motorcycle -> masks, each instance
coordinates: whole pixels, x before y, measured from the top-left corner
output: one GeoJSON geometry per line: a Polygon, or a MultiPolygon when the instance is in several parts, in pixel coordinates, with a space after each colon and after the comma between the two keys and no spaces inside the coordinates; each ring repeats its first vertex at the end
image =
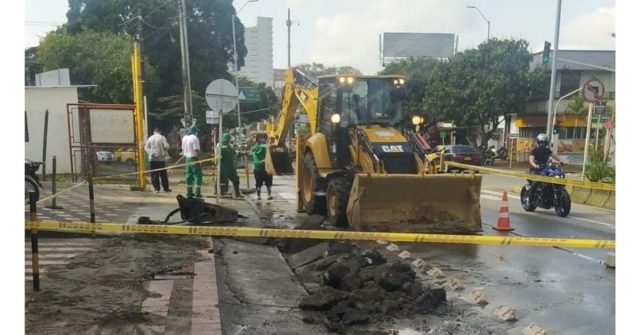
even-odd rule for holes
{"type": "Polygon", "coordinates": [[[37,174],[36,174],[40,166],[44,163],[40,162],[26,161],[25,164],[25,203],[28,204],[29,202],[29,193],[34,192],[36,197],[36,201],[39,200],[40,193],[40,189],[44,189],[38,178],[37,174]]]}
{"type": "Polygon", "coordinates": [[[483,158],[482,161],[482,165],[494,165],[495,163],[496,156],[497,156],[493,148],[487,149],[485,146],[481,147],[481,153],[483,158]]]}
{"type": "Polygon", "coordinates": [[[496,158],[499,159],[503,160],[507,160],[508,156],[508,154],[506,149],[504,146],[497,150],[496,154],[496,158]]]}
{"type": "MultiPolygon", "coordinates": [[[[535,182],[531,180],[527,180],[527,184],[522,187],[520,195],[521,206],[524,210],[529,212],[533,211],[538,207],[549,209],[553,207],[557,215],[561,217],[565,217],[569,214],[571,207],[571,201],[570,196],[565,187],[566,185],[541,182],[535,182]]],[[[561,163],[550,163],[540,167],[540,175],[555,178],[565,178],[565,174],[561,163]]]]}

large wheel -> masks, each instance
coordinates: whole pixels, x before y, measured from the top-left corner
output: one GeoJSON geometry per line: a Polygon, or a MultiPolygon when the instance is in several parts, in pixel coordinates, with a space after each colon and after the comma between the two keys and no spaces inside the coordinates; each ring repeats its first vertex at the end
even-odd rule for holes
{"type": "Polygon", "coordinates": [[[39,189],[37,185],[33,180],[26,178],[25,179],[25,204],[29,204],[29,194],[30,192],[34,192],[36,196],[36,201],[40,200],[39,199],[39,189]]]}
{"type": "Polygon", "coordinates": [[[327,200],[326,198],[327,215],[330,222],[335,226],[344,227],[348,226],[347,212],[347,208],[351,187],[351,182],[347,177],[341,176],[329,180],[327,188],[327,200]]]}
{"type": "Polygon", "coordinates": [[[316,194],[318,192],[326,192],[326,183],[319,173],[313,156],[311,153],[307,153],[304,158],[302,172],[302,191],[301,189],[305,209],[308,215],[317,214],[322,215],[326,215],[326,202],[324,198],[316,194]]]}
{"type": "Polygon", "coordinates": [[[537,206],[530,202],[530,192],[532,192],[531,185],[527,184],[522,187],[520,195],[520,201],[523,209],[528,212],[534,211],[537,207],[537,206]]]}
{"type": "Polygon", "coordinates": [[[563,189],[560,193],[558,199],[556,199],[555,210],[556,214],[561,217],[565,217],[569,214],[571,207],[571,203],[570,196],[566,190],[567,189],[563,189]]]}

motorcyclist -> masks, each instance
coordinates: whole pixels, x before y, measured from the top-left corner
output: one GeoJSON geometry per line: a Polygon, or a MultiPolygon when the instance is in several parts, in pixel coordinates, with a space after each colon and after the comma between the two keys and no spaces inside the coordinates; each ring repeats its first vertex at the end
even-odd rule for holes
{"type": "MultiPolygon", "coordinates": [[[[537,135],[536,140],[537,146],[530,151],[528,162],[530,167],[530,172],[535,174],[539,174],[549,160],[551,158],[561,163],[564,163],[558,155],[552,152],[552,151],[549,147],[549,139],[548,134],[542,133],[537,135]]],[[[537,190],[542,182],[533,181],[532,186],[532,190],[537,190]]],[[[535,192],[530,192],[531,198],[535,192]]]]}
{"type": "Polygon", "coordinates": [[[530,166],[531,172],[538,174],[541,168],[548,162],[550,157],[559,162],[564,163],[561,159],[557,154],[553,153],[549,147],[549,139],[546,133],[542,133],[537,135],[536,140],[537,146],[530,151],[529,157],[528,161],[530,166]]]}

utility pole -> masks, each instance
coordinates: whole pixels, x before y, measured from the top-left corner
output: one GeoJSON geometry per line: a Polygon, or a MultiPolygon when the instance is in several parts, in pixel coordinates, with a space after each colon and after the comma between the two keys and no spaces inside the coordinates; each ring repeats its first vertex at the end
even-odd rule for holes
{"type": "Polygon", "coordinates": [[[554,49],[553,54],[551,60],[551,79],[547,112],[548,113],[547,122],[546,132],[548,136],[552,136],[553,108],[553,101],[555,96],[556,74],[556,65],[558,57],[559,31],[561,12],[561,6],[562,0],[557,0],[557,10],[555,30],[554,43],[554,49]]]}
{"type": "Polygon", "coordinates": [[[180,0],[178,8],[180,26],[180,36],[182,60],[182,73],[183,89],[184,111],[184,127],[187,128],[191,126],[193,117],[192,110],[191,88],[190,81],[189,56],[188,47],[188,40],[186,20],[186,7],[185,0],[180,0]]]}
{"type": "Polygon", "coordinates": [[[287,53],[288,59],[287,57],[288,61],[287,66],[290,67],[291,65],[291,54],[290,49],[291,51],[290,40],[291,25],[292,23],[290,17],[290,9],[288,9],[288,17],[286,22],[287,28],[287,32],[288,40],[287,45],[288,55],[287,53]]]}
{"type": "Polygon", "coordinates": [[[143,118],[143,96],[141,56],[140,46],[141,44],[141,33],[142,29],[140,17],[138,15],[139,23],[134,44],[134,48],[132,58],[132,69],[133,95],[135,106],[135,132],[137,145],[136,152],[138,160],[137,170],[138,174],[138,182],[137,187],[140,189],[144,189],[146,184],[146,180],[143,172],[145,159],[143,147],[143,126],[142,122],[143,118]]]}
{"type": "MultiPolygon", "coordinates": [[[[287,36],[288,40],[287,44],[288,56],[288,60],[287,67],[289,68],[291,65],[291,56],[290,52],[291,48],[290,38],[291,32],[291,26],[292,22],[290,16],[290,7],[288,10],[288,17],[286,22],[287,28],[287,36]]],[[[287,141],[289,144],[289,151],[291,154],[292,148],[293,150],[292,140],[295,135],[295,120],[291,124],[289,131],[287,133],[287,141]]]]}

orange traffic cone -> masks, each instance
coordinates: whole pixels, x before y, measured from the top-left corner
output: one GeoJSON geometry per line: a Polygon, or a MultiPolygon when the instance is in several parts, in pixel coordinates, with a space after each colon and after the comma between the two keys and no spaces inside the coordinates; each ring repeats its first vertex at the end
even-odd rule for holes
{"type": "Polygon", "coordinates": [[[508,192],[504,191],[502,198],[503,205],[501,206],[497,222],[493,229],[500,231],[511,231],[515,229],[510,226],[510,222],[508,210],[508,200],[507,193],[508,192]]]}

